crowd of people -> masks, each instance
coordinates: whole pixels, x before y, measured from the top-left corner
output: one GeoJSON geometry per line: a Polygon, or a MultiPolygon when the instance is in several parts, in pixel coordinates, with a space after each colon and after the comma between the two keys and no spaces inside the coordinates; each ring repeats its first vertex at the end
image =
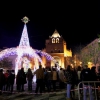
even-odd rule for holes
{"type": "MultiPolygon", "coordinates": [[[[68,100],[70,100],[71,96],[70,93],[72,89],[74,90],[76,84],[76,86],[77,86],[79,82],[84,81],[99,81],[100,79],[100,69],[99,65],[97,71],[95,66],[94,65],[91,69],[86,65],[85,65],[82,67],[78,66],[77,68],[72,68],[72,66],[70,65],[67,66],[66,69],[60,68],[60,70],[57,70],[57,67],[52,67],[42,68],[42,65],[39,65],[39,69],[38,69],[33,73],[32,74],[32,70],[29,68],[26,74],[24,71],[24,68],[21,68],[18,72],[16,76],[15,75],[15,71],[13,70],[8,70],[4,73],[3,69],[0,69],[0,93],[2,93],[2,91],[6,91],[13,92],[14,82],[16,82],[16,86],[16,90],[20,92],[23,91],[25,91],[24,86],[26,83],[28,86],[28,91],[32,91],[32,89],[33,79],[34,75],[36,75],[36,88],[35,93],[41,92],[40,93],[47,91],[45,92],[48,92],[55,91],[56,93],[57,85],[55,84],[59,83],[59,89],[66,89],[67,93],[66,97],[67,95],[68,100]],[[16,78],[16,81],[15,80],[16,78]]],[[[90,98],[93,98],[92,95],[92,90],[90,90],[90,98]]],[[[84,94],[86,94],[86,90],[84,88],[84,94]]],[[[84,100],[86,100],[86,95],[84,95],[84,100]]],[[[74,97],[75,93],[74,91],[72,93],[74,97]]],[[[84,84],[84,86],[86,86],[89,84],[84,84]]],[[[91,100],[93,99],[89,99],[91,100]]],[[[81,94],[81,91],[80,92],[81,94]]]]}
{"type": "MultiPolygon", "coordinates": [[[[82,93],[83,95],[83,100],[87,100],[87,89],[88,91],[88,95],[89,93],[90,100],[95,100],[93,94],[93,88],[91,87],[96,87],[97,89],[100,85],[100,83],[96,83],[94,83],[98,81],[99,82],[100,80],[100,66],[93,66],[90,68],[89,69],[87,65],[81,66],[83,67],[78,66],[76,70],[74,67],[74,70],[72,69],[70,65],[68,65],[66,70],[66,74],[65,74],[67,81],[67,100],[71,100],[71,89],[75,90],[74,89],[76,84],[76,87],[80,82],[84,82],[84,83],[79,85],[79,89],[80,88],[82,88],[82,92],[81,89],[80,90],[80,94],[82,93]],[[97,86],[94,86],[95,85],[97,86]]],[[[73,96],[75,96],[75,91],[72,91],[73,96]]],[[[97,91],[96,91],[97,93],[99,92],[97,91]]],[[[99,97],[99,99],[96,100],[99,100],[100,99],[99,97]]],[[[98,94],[97,97],[98,98],[98,94]]]]}

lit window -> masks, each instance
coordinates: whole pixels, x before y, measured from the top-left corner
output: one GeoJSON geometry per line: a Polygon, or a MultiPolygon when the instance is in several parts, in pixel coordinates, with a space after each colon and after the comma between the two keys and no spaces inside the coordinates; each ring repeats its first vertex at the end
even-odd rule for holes
{"type": "Polygon", "coordinates": [[[59,43],[59,38],[56,38],[56,43],[59,43]]]}
{"type": "Polygon", "coordinates": [[[55,39],[53,37],[52,42],[53,43],[55,43],[55,39]]]}

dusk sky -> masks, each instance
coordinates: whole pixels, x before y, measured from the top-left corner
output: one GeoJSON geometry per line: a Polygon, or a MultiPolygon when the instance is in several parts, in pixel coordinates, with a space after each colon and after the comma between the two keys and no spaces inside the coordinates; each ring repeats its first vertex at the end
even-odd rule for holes
{"type": "Polygon", "coordinates": [[[73,1],[75,2],[70,1],[66,2],[31,2],[17,2],[13,1],[15,2],[8,2],[0,3],[1,7],[0,5],[0,48],[5,47],[13,47],[18,46],[21,36],[24,25],[24,23],[20,20],[25,16],[26,16],[31,20],[27,24],[28,33],[31,46],[36,49],[41,49],[45,47],[45,40],[49,38],[53,33],[55,29],[57,29],[59,33],[65,40],[69,49],[71,48],[74,49],[74,47],[81,44],[81,45],[85,45],[88,43],[89,43],[99,36],[96,35],[99,34],[100,34],[100,1],[82,2],[84,1],[79,2],[73,1]]]}

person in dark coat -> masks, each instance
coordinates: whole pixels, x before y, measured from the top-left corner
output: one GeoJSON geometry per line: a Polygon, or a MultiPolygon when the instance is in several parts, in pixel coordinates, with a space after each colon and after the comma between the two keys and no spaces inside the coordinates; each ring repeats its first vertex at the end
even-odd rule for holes
{"type": "Polygon", "coordinates": [[[93,100],[92,89],[92,88],[91,84],[88,84],[88,82],[88,81],[92,81],[92,76],[91,78],[92,74],[91,71],[86,64],[85,66],[84,64],[84,68],[81,73],[81,77],[82,81],[83,81],[87,82],[87,83],[84,83],[83,86],[83,91],[84,97],[83,95],[83,100],[86,100],[87,96],[86,98],[87,90],[89,91],[90,99],[91,100],[93,100]],[[87,87],[88,87],[88,88],[87,89],[87,87]]]}
{"type": "Polygon", "coordinates": [[[67,82],[67,99],[70,100],[71,98],[71,94],[70,96],[71,91],[71,87],[73,83],[73,73],[72,68],[69,64],[67,67],[66,73],[65,71],[65,75],[67,82]]]}
{"type": "MultiPolygon", "coordinates": [[[[73,68],[72,71],[73,76],[73,80],[71,88],[73,90],[75,89],[75,85],[78,85],[78,76],[77,72],[75,68],[73,68]]],[[[74,98],[75,96],[75,91],[73,91],[71,93],[74,98]]]]}
{"type": "Polygon", "coordinates": [[[15,79],[15,75],[14,70],[11,70],[10,73],[9,77],[10,79],[10,91],[13,92],[13,87],[15,79]]]}
{"type": "Polygon", "coordinates": [[[27,74],[26,75],[28,83],[28,91],[32,91],[32,83],[33,75],[31,69],[29,67],[27,74]]]}
{"type": "Polygon", "coordinates": [[[21,85],[20,83],[21,87],[21,91],[24,91],[24,84],[28,83],[27,82],[26,79],[26,75],[24,71],[24,68],[21,68],[20,73],[20,77],[21,85]]]}
{"type": "Polygon", "coordinates": [[[20,91],[21,84],[20,77],[20,71],[19,69],[16,77],[16,82],[17,88],[16,86],[18,92],[19,91],[20,91]]]}
{"type": "Polygon", "coordinates": [[[5,78],[4,74],[3,73],[3,69],[0,69],[0,94],[2,94],[2,90],[5,78]]]}

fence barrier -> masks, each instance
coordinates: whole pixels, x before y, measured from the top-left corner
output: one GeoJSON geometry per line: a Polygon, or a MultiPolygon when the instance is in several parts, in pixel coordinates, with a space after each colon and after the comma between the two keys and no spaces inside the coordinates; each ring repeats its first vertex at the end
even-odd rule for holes
{"type": "Polygon", "coordinates": [[[100,96],[99,91],[100,93],[100,87],[99,89],[100,83],[100,81],[83,81],[79,83],[78,86],[78,100],[87,100],[88,97],[90,99],[88,100],[100,100],[99,96],[100,96]],[[83,95],[79,92],[81,92],[82,89],[83,95]],[[88,91],[88,92],[87,93],[87,91],[88,91]],[[99,99],[98,99],[98,98],[99,98],[99,99]]]}

